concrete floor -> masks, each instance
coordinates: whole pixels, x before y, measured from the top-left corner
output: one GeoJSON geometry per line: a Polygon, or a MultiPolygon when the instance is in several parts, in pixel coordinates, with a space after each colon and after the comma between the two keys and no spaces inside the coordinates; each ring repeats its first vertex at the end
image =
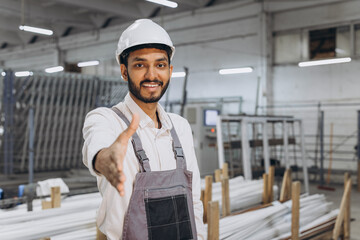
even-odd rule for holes
{"type": "MultiPolygon", "coordinates": [[[[351,231],[351,240],[360,240],[360,192],[357,191],[357,187],[356,185],[352,187],[351,196],[351,217],[353,220],[350,227],[351,231]]],[[[344,189],[343,185],[331,185],[337,190],[333,191],[323,190],[317,188],[318,184],[313,183],[311,184],[310,185],[310,194],[314,194],[317,193],[326,195],[327,200],[333,202],[332,209],[340,208],[341,201],[344,189]]],[[[354,178],[353,181],[354,183],[354,178]]]]}

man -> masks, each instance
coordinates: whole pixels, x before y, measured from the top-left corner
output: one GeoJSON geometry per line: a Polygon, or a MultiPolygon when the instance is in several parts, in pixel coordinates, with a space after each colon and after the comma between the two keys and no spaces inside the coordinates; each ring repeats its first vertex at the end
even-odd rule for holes
{"type": "Polygon", "coordinates": [[[173,68],[170,62],[175,50],[169,35],[162,27],[148,19],[141,19],[136,21],[123,32],[119,40],[116,57],[121,69],[122,78],[128,82],[129,92],[124,101],[111,108],[99,108],[92,111],[86,116],[83,131],[83,135],[85,140],[83,148],[83,161],[93,175],[97,177],[98,187],[102,195],[103,199],[97,214],[97,224],[102,232],[110,239],[205,239],[202,220],[202,204],[200,200],[200,179],[198,167],[193,145],[192,133],[188,122],[178,115],[165,112],[158,102],[165,92],[169,83],[173,68]]]}

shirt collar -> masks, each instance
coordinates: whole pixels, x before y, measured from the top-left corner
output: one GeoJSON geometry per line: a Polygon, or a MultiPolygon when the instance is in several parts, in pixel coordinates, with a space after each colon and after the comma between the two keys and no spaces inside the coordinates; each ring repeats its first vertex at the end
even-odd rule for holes
{"type": "MultiPolygon", "coordinates": [[[[129,93],[125,96],[124,102],[131,114],[135,113],[139,114],[140,119],[139,126],[142,128],[146,127],[147,125],[152,124],[152,120],[136,103],[131,97],[129,93]]],[[[157,104],[157,110],[159,118],[163,128],[166,130],[170,130],[172,128],[172,124],[170,119],[168,115],[163,108],[158,102],[157,104]]]]}

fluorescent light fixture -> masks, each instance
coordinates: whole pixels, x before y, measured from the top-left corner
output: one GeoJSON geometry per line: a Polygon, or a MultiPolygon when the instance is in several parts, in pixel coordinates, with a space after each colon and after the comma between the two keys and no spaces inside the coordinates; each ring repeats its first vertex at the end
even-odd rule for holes
{"type": "Polygon", "coordinates": [[[21,30],[35,33],[47,35],[53,35],[53,31],[52,30],[40,28],[23,25],[20,25],[19,28],[21,30]]]}
{"type": "Polygon", "coordinates": [[[186,73],[184,72],[173,72],[171,77],[173,78],[184,77],[185,77],[186,73]]]}
{"type": "Polygon", "coordinates": [[[65,69],[61,66],[57,66],[55,67],[46,68],[45,71],[45,72],[49,73],[53,73],[62,71],[65,69]]]}
{"type": "Polygon", "coordinates": [[[15,72],[15,76],[18,77],[23,77],[32,76],[33,74],[33,72],[27,71],[18,71],[20,72],[15,72]]]}
{"type": "Polygon", "coordinates": [[[80,62],[76,65],[79,67],[83,67],[92,66],[99,65],[99,61],[95,60],[94,61],[90,61],[80,62]]]}
{"type": "Polygon", "coordinates": [[[162,5],[172,8],[175,8],[179,5],[175,2],[166,0],[147,0],[145,1],[151,2],[162,5]]]}
{"type": "Polygon", "coordinates": [[[1,74],[2,76],[6,76],[6,72],[2,72],[1,74]]]}
{"type": "Polygon", "coordinates": [[[246,73],[250,73],[253,72],[253,68],[251,67],[244,67],[242,68],[237,68],[227,69],[223,69],[219,70],[219,74],[223,75],[232,74],[246,73]]]}
{"type": "Polygon", "coordinates": [[[324,65],[340,63],[344,63],[352,61],[350,60],[352,59],[348,57],[346,58],[338,58],[322,60],[310,61],[305,62],[301,62],[297,65],[300,67],[306,67],[311,66],[324,65]]]}

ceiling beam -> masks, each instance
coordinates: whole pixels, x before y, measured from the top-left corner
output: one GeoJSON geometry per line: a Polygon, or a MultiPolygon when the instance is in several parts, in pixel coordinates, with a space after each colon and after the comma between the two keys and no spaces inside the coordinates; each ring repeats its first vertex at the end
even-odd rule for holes
{"type": "Polygon", "coordinates": [[[61,3],[65,3],[70,5],[79,7],[84,8],[92,9],[97,11],[101,11],[114,14],[118,16],[123,16],[133,18],[137,18],[142,17],[139,9],[136,4],[132,3],[126,3],[116,0],[101,0],[103,1],[95,0],[75,0],[77,1],[71,0],[55,0],[56,2],[61,3]]]}
{"type": "Polygon", "coordinates": [[[30,40],[34,35],[34,33],[30,33],[19,30],[19,27],[18,18],[14,17],[5,17],[1,15],[0,16],[0,31],[2,32],[0,35],[0,43],[6,42],[10,45],[25,44],[29,42],[30,40]]]}
{"type": "MultiPolygon", "coordinates": [[[[25,1],[25,22],[40,21],[45,21],[49,23],[49,25],[57,24],[61,24],[72,25],[80,27],[89,28],[93,27],[90,20],[86,17],[79,17],[79,15],[71,13],[67,8],[60,6],[55,6],[45,7],[36,2],[32,2],[30,7],[28,8],[25,1]]],[[[13,16],[18,18],[17,23],[19,26],[21,23],[21,15],[22,17],[20,1],[6,0],[0,0],[0,12],[7,16],[13,16]]]]}
{"type": "Polygon", "coordinates": [[[138,6],[140,10],[142,15],[147,18],[158,8],[161,7],[160,5],[145,1],[146,0],[142,0],[144,1],[137,3],[137,7],[138,6]]]}
{"type": "MultiPolygon", "coordinates": [[[[3,30],[11,31],[16,32],[20,31],[19,29],[19,25],[18,18],[14,17],[7,17],[0,14],[0,29],[3,30]]],[[[1,37],[3,37],[2,34],[1,37]]]]}
{"type": "Polygon", "coordinates": [[[201,7],[206,4],[204,2],[203,0],[180,0],[176,1],[176,0],[174,1],[178,3],[178,5],[183,5],[181,4],[187,5],[193,7],[201,7]]]}
{"type": "Polygon", "coordinates": [[[11,31],[0,29],[0,34],[2,37],[0,39],[0,45],[4,44],[2,43],[7,43],[9,46],[20,45],[24,43],[23,41],[16,32],[12,31],[11,31]]]}
{"type": "Polygon", "coordinates": [[[106,20],[110,18],[111,17],[107,15],[109,14],[91,14],[89,15],[91,20],[96,26],[98,28],[102,27],[106,20]]]}
{"type": "Polygon", "coordinates": [[[20,31],[14,33],[16,33],[16,34],[21,40],[23,44],[29,44],[30,40],[36,36],[36,34],[28,32],[20,31]]]}

